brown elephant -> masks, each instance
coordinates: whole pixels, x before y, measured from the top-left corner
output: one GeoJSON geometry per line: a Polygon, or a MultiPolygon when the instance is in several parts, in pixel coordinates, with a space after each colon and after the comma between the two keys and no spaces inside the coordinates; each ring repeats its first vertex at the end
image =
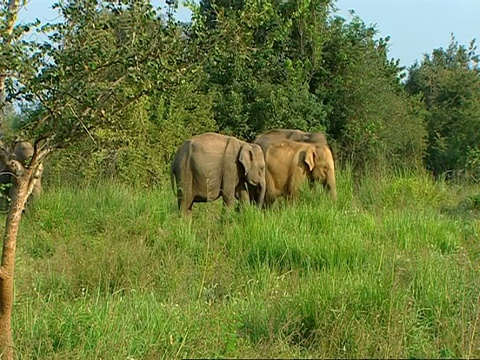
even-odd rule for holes
{"type": "MultiPolygon", "coordinates": [[[[325,135],[320,132],[309,133],[298,130],[286,129],[276,129],[257,136],[254,142],[260,145],[266,155],[268,150],[268,149],[275,145],[286,141],[314,146],[316,149],[316,159],[321,163],[320,166],[322,170],[308,177],[311,185],[315,182],[321,182],[326,190],[330,193],[331,197],[335,200],[337,199],[335,173],[335,169],[333,157],[331,150],[328,145],[325,135]]],[[[267,168],[272,160],[267,160],[267,154],[266,158],[267,168]]],[[[269,186],[267,182],[267,187],[269,186]]]]}
{"type": "Polygon", "coordinates": [[[311,182],[317,181],[322,183],[329,192],[334,200],[336,200],[336,192],[334,170],[334,161],[329,147],[325,145],[316,146],[311,144],[289,140],[283,140],[283,141],[270,144],[266,149],[265,153],[266,173],[266,184],[265,205],[270,205],[274,202],[276,197],[281,196],[288,198],[294,198],[298,197],[299,189],[303,182],[307,180],[311,182]]]}
{"type": "Polygon", "coordinates": [[[321,132],[316,132],[310,133],[299,130],[287,129],[275,129],[264,133],[256,137],[254,143],[260,144],[263,148],[269,144],[282,141],[282,140],[287,139],[300,142],[304,142],[314,144],[319,146],[322,145],[327,145],[327,141],[325,135],[321,132]]]}
{"type": "Polygon", "coordinates": [[[260,146],[242,141],[234,137],[213,133],[206,133],[193,137],[182,144],[174,158],[171,169],[172,187],[175,191],[175,183],[177,189],[178,207],[186,214],[190,213],[194,202],[206,202],[213,201],[222,196],[224,202],[227,206],[231,206],[236,198],[243,202],[248,202],[250,198],[247,188],[247,184],[255,189],[257,196],[255,200],[260,207],[262,207],[265,194],[265,166],[264,155],[260,146]]]}
{"type": "MultiPolygon", "coordinates": [[[[8,198],[11,198],[13,192],[12,185],[14,182],[12,171],[4,163],[0,161],[0,181],[1,193],[0,208],[5,211],[8,207],[8,198]]],[[[30,160],[34,153],[33,145],[27,141],[20,141],[15,144],[14,149],[15,158],[23,165],[26,165],[30,160]]],[[[40,165],[37,171],[34,175],[34,181],[30,196],[27,201],[30,203],[35,200],[38,199],[42,191],[42,187],[41,180],[43,172],[43,165],[40,165]]]]}

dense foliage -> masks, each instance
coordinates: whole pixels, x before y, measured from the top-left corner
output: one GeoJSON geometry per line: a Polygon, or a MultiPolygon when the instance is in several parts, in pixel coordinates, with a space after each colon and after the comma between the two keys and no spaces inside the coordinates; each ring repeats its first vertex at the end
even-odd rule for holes
{"type": "Polygon", "coordinates": [[[68,0],[55,5],[62,16],[60,24],[20,24],[9,38],[15,40],[3,52],[1,67],[10,69],[5,110],[9,104],[20,104],[23,112],[4,111],[4,133],[18,134],[19,127],[27,138],[49,137],[58,148],[71,144],[70,150],[56,154],[47,172],[59,174],[64,178],[93,180],[106,177],[120,178],[129,183],[155,184],[163,180],[172,156],[179,143],[194,134],[206,131],[218,131],[251,141],[259,132],[278,127],[325,131],[338,161],[348,160],[360,169],[380,159],[386,164],[404,168],[425,166],[439,175],[454,170],[469,170],[469,175],[478,175],[480,134],[469,130],[480,125],[478,58],[473,41],[468,49],[454,41],[447,50],[438,49],[405,71],[396,60],[388,59],[388,38],[378,38],[376,29],[366,24],[354,13],[350,22],[336,15],[334,0],[305,0],[290,2],[267,0],[262,2],[207,0],[191,5],[193,13],[191,23],[183,24],[175,20],[175,2],[171,2],[167,12],[152,7],[149,1],[120,1],[68,0]],[[44,42],[24,41],[20,35],[33,29],[45,33],[44,42]]]}
{"type": "Polygon", "coordinates": [[[425,55],[421,64],[414,64],[409,71],[410,76],[406,85],[408,92],[412,94],[421,94],[427,111],[426,122],[428,133],[428,150],[425,164],[436,174],[466,170],[468,175],[473,176],[476,180],[480,180],[480,116],[480,78],[479,57],[475,53],[476,46],[473,40],[468,48],[458,44],[453,37],[450,46],[446,49],[435,49],[431,55],[425,55]]]}

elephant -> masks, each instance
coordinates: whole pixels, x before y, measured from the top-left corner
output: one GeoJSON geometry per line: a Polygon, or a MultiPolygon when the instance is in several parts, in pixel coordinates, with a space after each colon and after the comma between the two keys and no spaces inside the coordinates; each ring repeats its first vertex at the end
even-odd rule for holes
{"type": "Polygon", "coordinates": [[[260,144],[263,148],[274,142],[278,142],[287,139],[300,142],[304,142],[313,144],[318,145],[327,145],[327,141],[325,135],[321,132],[316,132],[310,133],[299,130],[287,129],[275,129],[264,133],[256,137],[254,143],[260,144]]]}
{"type": "MultiPolygon", "coordinates": [[[[12,185],[14,182],[13,175],[10,168],[0,161],[0,208],[5,211],[8,207],[8,198],[12,198],[13,190],[12,185]]],[[[15,144],[14,149],[15,158],[23,165],[25,166],[34,154],[34,148],[30,142],[26,141],[20,141],[15,144]]],[[[27,201],[30,203],[40,197],[42,190],[41,180],[43,172],[43,164],[41,164],[34,175],[34,184],[30,195],[27,201]]]]}
{"type": "Polygon", "coordinates": [[[312,187],[315,182],[321,182],[328,191],[333,199],[337,200],[334,162],[332,153],[324,134],[320,132],[309,133],[298,130],[288,129],[275,129],[257,136],[254,142],[260,145],[265,154],[266,154],[269,148],[284,141],[308,144],[316,147],[317,158],[323,163],[321,176],[308,176],[310,184],[312,187]]]}
{"type": "Polygon", "coordinates": [[[242,141],[234,137],[213,133],[204,133],[193,137],[182,144],[175,156],[171,168],[171,180],[172,188],[175,193],[175,184],[177,190],[178,208],[185,214],[191,214],[193,203],[198,202],[209,202],[217,199],[221,196],[225,205],[229,207],[233,205],[235,198],[245,203],[250,201],[247,184],[255,189],[257,195],[254,201],[262,208],[265,195],[265,163],[263,151],[260,146],[242,141]]]}
{"type": "Polygon", "coordinates": [[[274,203],[277,197],[281,196],[291,199],[297,198],[300,187],[304,181],[308,180],[311,182],[316,181],[321,182],[330,193],[331,196],[335,201],[337,196],[336,191],[334,171],[334,163],[331,151],[327,145],[317,145],[289,140],[282,141],[269,144],[265,152],[266,174],[266,184],[265,205],[269,206],[274,203]]]}

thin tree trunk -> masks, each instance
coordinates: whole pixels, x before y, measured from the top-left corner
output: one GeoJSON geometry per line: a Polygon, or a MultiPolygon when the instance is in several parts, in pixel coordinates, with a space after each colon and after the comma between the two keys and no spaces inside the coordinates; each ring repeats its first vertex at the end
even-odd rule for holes
{"type": "MultiPolygon", "coordinates": [[[[9,0],[8,5],[6,20],[6,27],[5,31],[7,35],[12,35],[14,25],[17,18],[17,16],[20,6],[20,2],[23,0],[9,0]]],[[[3,116],[5,97],[5,80],[6,82],[8,68],[0,68],[0,130],[3,126],[3,116]]],[[[4,46],[9,45],[10,41],[2,45],[4,46]]]]}
{"type": "Polygon", "coordinates": [[[14,351],[14,346],[11,325],[11,316],[14,299],[14,272],[16,244],[18,230],[24,207],[28,196],[28,192],[31,173],[31,169],[25,169],[23,174],[19,176],[14,184],[14,192],[5,227],[5,232],[3,242],[3,250],[0,269],[0,358],[9,360],[13,359],[14,351]]]}

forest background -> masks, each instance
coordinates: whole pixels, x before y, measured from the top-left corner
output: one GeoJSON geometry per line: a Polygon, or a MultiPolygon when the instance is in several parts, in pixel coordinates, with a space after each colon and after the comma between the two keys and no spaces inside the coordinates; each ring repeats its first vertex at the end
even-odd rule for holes
{"type": "Polygon", "coordinates": [[[426,168],[436,175],[478,177],[480,132],[469,131],[480,126],[478,58],[474,40],[468,45],[458,44],[453,37],[448,49],[436,49],[406,70],[397,60],[387,59],[388,37],[376,39],[377,30],[355,17],[349,22],[333,13],[334,1],[278,2],[202,2],[198,5],[191,3],[192,21],[181,24],[174,16],[177,3],[172,2],[166,14],[154,9],[149,2],[119,2],[71,1],[58,6],[64,20],[59,24],[21,24],[14,35],[20,37],[26,29],[46,33],[50,39],[44,43],[22,40],[2,58],[10,65],[18,65],[17,78],[7,82],[8,98],[16,104],[5,109],[4,132],[15,132],[21,127],[26,137],[32,139],[35,126],[24,126],[47,110],[64,119],[92,107],[106,120],[91,130],[85,121],[85,140],[56,155],[46,171],[73,178],[85,180],[114,176],[128,183],[157,184],[162,181],[177,146],[188,137],[204,131],[216,131],[250,141],[260,132],[279,127],[325,132],[339,162],[347,160],[359,169],[368,162],[382,159],[391,166],[426,168]],[[49,102],[60,103],[66,96],[70,106],[58,109],[49,102]],[[98,100],[100,92],[109,88],[109,99],[98,100]],[[42,70],[33,74],[28,66],[42,70]]]}
{"type": "MultiPolygon", "coordinates": [[[[355,16],[349,22],[333,13],[334,0],[275,1],[204,1],[190,4],[193,21],[182,24],[175,19],[176,1],[163,13],[144,0],[95,1],[71,0],[57,3],[59,23],[15,24],[11,32],[1,26],[0,73],[5,81],[1,123],[5,143],[21,138],[37,142],[42,150],[53,149],[45,164],[45,194],[25,215],[19,234],[12,326],[16,353],[21,358],[326,357],[446,357],[477,358],[480,354],[479,250],[480,108],[479,60],[474,42],[460,45],[453,36],[449,47],[437,49],[406,69],[387,57],[389,38],[378,38],[376,29],[355,16]],[[279,127],[325,132],[336,159],[339,201],[334,205],[318,189],[303,192],[299,202],[263,212],[252,207],[227,214],[219,211],[220,203],[197,207],[191,222],[178,217],[168,175],[172,157],[182,141],[200,132],[215,131],[250,141],[260,132],[279,127]],[[24,37],[37,30],[42,36],[24,37]]],[[[6,281],[3,256],[0,276],[6,281]]],[[[4,5],[1,16],[10,17],[4,5]]]]}

